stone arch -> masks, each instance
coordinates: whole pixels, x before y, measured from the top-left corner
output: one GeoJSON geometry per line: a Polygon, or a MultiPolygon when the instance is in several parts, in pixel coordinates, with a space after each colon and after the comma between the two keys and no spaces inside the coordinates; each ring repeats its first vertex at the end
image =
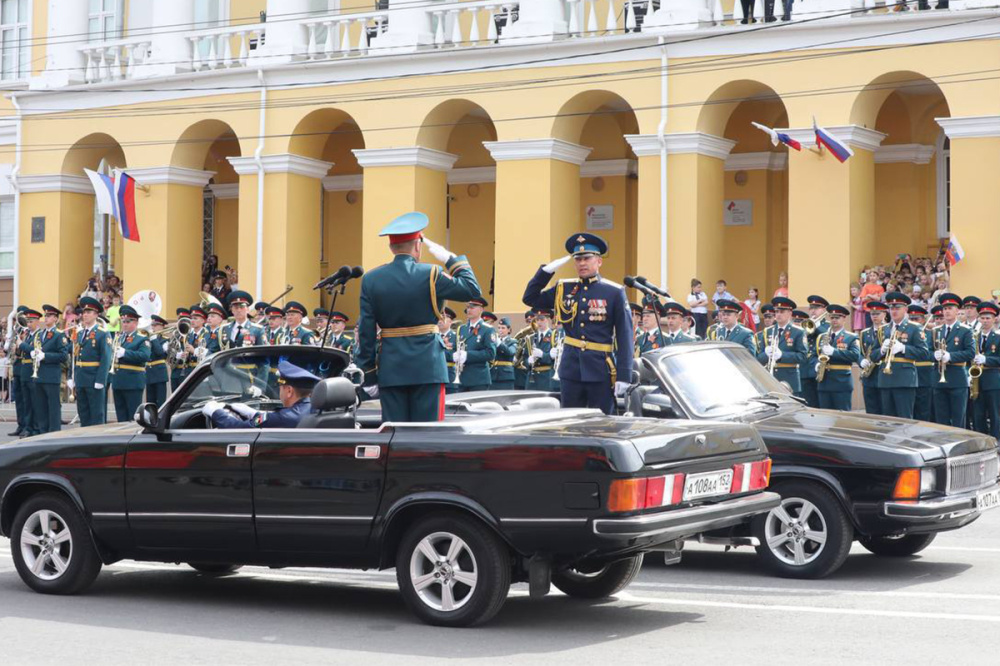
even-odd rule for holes
{"type": "MultiPolygon", "coordinates": [[[[700,109],[696,126],[698,131],[715,136],[724,136],[729,122],[737,108],[743,105],[766,107],[777,103],[784,111],[784,104],[779,94],[768,85],[756,80],[743,79],[728,82],[719,87],[708,96],[700,109]]],[[[785,112],[785,122],[787,122],[787,112],[785,112]]]]}
{"type": "MultiPolygon", "coordinates": [[[[627,100],[617,93],[605,90],[590,90],[575,95],[563,104],[553,121],[550,136],[573,143],[581,143],[587,125],[596,117],[604,116],[613,120],[619,127],[621,135],[638,133],[638,122],[632,106],[627,100]]],[[[627,146],[623,137],[621,142],[627,146]]]]}
{"type": "Polygon", "coordinates": [[[906,102],[908,106],[920,106],[930,100],[938,101],[942,100],[949,106],[947,97],[941,87],[929,77],[913,71],[893,71],[875,77],[859,92],[852,105],[850,116],[851,124],[872,128],[876,126],[879,114],[890,97],[894,95],[906,102]]]}

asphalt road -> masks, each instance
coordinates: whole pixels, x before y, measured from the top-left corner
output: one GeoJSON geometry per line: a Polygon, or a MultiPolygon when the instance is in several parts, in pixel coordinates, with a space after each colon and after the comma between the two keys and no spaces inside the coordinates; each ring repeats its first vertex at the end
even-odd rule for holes
{"type": "Polygon", "coordinates": [[[0,663],[5,666],[92,663],[189,664],[388,664],[440,664],[443,659],[479,664],[701,664],[990,663],[995,657],[1000,615],[1000,509],[961,530],[942,535],[923,553],[906,561],[877,558],[856,545],[843,569],[822,582],[774,579],[760,568],[751,549],[725,553],[718,547],[691,546],[679,566],[664,567],[650,557],[637,581],[615,600],[590,604],[555,594],[539,601],[527,598],[525,586],[517,586],[499,616],[486,627],[462,630],[435,629],[416,622],[401,603],[392,572],[249,568],[222,578],[205,577],[184,566],[124,562],[106,568],[88,593],[74,597],[41,596],[28,590],[16,575],[7,541],[0,538],[0,663]]]}

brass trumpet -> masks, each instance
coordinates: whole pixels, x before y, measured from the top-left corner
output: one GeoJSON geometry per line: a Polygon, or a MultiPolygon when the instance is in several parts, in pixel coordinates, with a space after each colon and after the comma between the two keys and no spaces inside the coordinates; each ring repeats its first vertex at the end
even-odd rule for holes
{"type": "Polygon", "coordinates": [[[811,336],[815,334],[818,328],[828,317],[828,313],[824,313],[818,317],[805,320],[801,326],[807,335],[811,336]]]}
{"type": "Polygon", "coordinates": [[[892,364],[895,354],[893,348],[899,334],[899,327],[896,327],[889,339],[889,351],[886,357],[884,366],[882,372],[887,375],[892,375],[892,364]]]}

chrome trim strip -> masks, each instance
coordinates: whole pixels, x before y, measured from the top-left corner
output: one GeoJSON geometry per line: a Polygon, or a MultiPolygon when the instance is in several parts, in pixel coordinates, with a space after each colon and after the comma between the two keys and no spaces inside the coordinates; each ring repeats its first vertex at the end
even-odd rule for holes
{"type": "Polygon", "coordinates": [[[348,521],[352,522],[369,521],[373,520],[375,516],[320,516],[298,515],[256,515],[257,520],[281,520],[304,521],[328,521],[332,522],[341,521],[348,521]]]}
{"type": "Polygon", "coordinates": [[[236,514],[214,513],[188,513],[166,512],[140,512],[138,513],[128,513],[129,518],[217,518],[240,519],[253,519],[252,514],[236,514]]]}
{"type": "Polygon", "coordinates": [[[568,523],[573,524],[586,523],[589,518],[502,518],[499,520],[503,523],[568,523]]]}
{"type": "Polygon", "coordinates": [[[95,518],[124,518],[128,515],[126,513],[110,512],[92,512],[91,516],[95,518]]]}

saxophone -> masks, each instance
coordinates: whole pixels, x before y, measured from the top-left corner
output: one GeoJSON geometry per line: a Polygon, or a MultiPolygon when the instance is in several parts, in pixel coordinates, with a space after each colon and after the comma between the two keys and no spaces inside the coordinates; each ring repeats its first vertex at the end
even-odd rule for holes
{"type": "MultiPolygon", "coordinates": [[[[980,390],[980,378],[983,372],[983,367],[981,364],[973,363],[969,370],[970,382],[970,397],[973,401],[978,399],[980,390]]],[[[981,330],[973,333],[974,349],[976,356],[981,355],[981,330]]]]}
{"type": "MultiPolygon", "coordinates": [[[[819,366],[816,379],[817,383],[821,382],[824,380],[828,365],[830,360],[830,356],[824,354],[818,353],[817,357],[819,362],[819,366]]],[[[831,338],[830,332],[828,331],[820,336],[817,342],[817,352],[819,352],[823,346],[828,345],[831,338]]]]}
{"type": "MultiPolygon", "coordinates": [[[[864,357],[869,361],[869,366],[861,371],[861,377],[866,379],[870,377],[876,369],[877,365],[872,359],[872,353],[879,343],[879,332],[874,326],[869,330],[872,330],[872,343],[864,357]]],[[[863,331],[861,340],[863,340],[863,331]]]]}

